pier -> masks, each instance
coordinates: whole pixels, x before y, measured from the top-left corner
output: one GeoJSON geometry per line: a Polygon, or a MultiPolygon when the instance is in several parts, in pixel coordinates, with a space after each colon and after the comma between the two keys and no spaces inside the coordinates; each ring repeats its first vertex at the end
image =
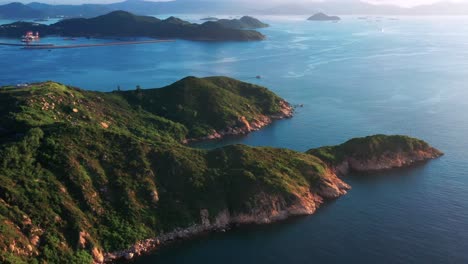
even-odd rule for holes
{"type": "Polygon", "coordinates": [[[19,43],[12,43],[0,42],[0,46],[19,46],[23,47],[28,46],[55,46],[52,44],[32,44],[34,45],[19,43]]]}
{"type": "Polygon", "coordinates": [[[171,40],[157,40],[135,41],[112,42],[107,43],[83,44],[62,45],[46,44],[32,44],[0,43],[0,45],[13,46],[20,46],[24,49],[29,49],[27,50],[34,49],[60,49],[75,48],[96,47],[115,46],[130,45],[149,44],[160,43],[171,42],[175,42],[175,40],[171,40]]]}

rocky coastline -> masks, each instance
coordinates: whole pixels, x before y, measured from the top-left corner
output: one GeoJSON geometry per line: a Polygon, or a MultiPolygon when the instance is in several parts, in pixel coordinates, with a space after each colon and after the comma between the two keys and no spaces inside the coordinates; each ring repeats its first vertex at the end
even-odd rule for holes
{"type": "Polygon", "coordinates": [[[187,144],[205,141],[214,140],[219,140],[229,136],[236,136],[245,135],[255,131],[257,131],[271,124],[273,121],[285,119],[292,118],[294,114],[294,107],[285,101],[279,101],[280,109],[277,113],[269,115],[260,115],[256,116],[253,120],[248,121],[245,116],[240,116],[234,126],[230,126],[218,131],[214,130],[213,129],[212,133],[204,137],[196,138],[192,138],[186,139],[182,141],[183,144],[187,144]]]}
{"type": "Polygon", "coordinates": [[[395,153],[389,152],[384,152],[382,155],[373,157],[370,159],[363,159],[356,157],[347,157],[338,165],[334,166],[334,170],[338,175],[343,176],[347,175],[351,172],[373,172],[382,171],[406,167],[419,163],[438,158],[445,155],[437,149],[431,148],[424,150],[419,150],[412,152],[405,152],[403,151],[395,153]]]}
{"type": "Polygon", "coordinates": [[[150,253],[167,244],[177,240],[188,239],[204,233],[216,231],[225,231],[234,225],[257,224],[267,224],[283,220],[295,216],[301,216],[312,215],[325,201],[338,198],[346,194],[351,187],[340,179],[332,170],[327,170],[327,179],[321,182],[314,188],[301,190],[301,193],[297,193],[293,201],[286,201],[285,197],[277,196],[270,196],[264,193],[259,193],[256,198],[260,201],[258,206],[247,213],[236,213],[231,212],[227,209],[218,212],[214,218],[210,218],[210,212],[206,209],[200,210],[200,222],[185,228],[177,228],[173,231],[151,238],[137,242],[131,247],[125,250],[113,252],[93,254],[94,260],[96,264],[107,263],[124,260],[130,260],[138,256],[150,253]]]}
{"type": "MultiPolygon", "coordinates": [[[[347,157],[340,164],[328,167],[323,178],[316,187],[306,190],[296,196],[294,202],[287,203],[283,197],[273,197],[260,193],[257,198],[261,201],[261,205],[246,214],[244,213],[238,214],[230,212],[226,209],[217,214],[214,220],[210,221],[210,212],[206,209],[200,210],[200,223],[184,228],[180,228],[168,233],[162,234],[157,237],[140,241],[126,250],[107,253],[101,256],[95,257],[96,263],[111,263],[117,260],[130,260],[138,256],[150,253],[170,242],[181,239],[187,239],[207,232],[218,231],[224,231],[233,225],[254,224],[266,224],[287,219],[293,216],[304,216],[314,214],[321,204],[329,200],[336,199],[346,194],[352,188],[339,177],[348,175],[351,171],[368,172],[379,171],[411,166],[411,165],[440,157],[443,153],[431,147],[427,149],[395,153],[385,152],[370,159],[361,159],[354,157],[347,157]]],[[[288,118],[292,113],[292,108],[288,107],[278,117],[288,118]]]]}

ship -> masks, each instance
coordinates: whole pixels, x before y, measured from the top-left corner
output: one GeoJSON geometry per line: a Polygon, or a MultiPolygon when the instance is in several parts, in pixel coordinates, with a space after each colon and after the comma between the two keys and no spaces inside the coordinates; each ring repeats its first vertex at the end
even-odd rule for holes
{"type": "Polygon", "coordinates": [[[22,35],[22,40],[20,41],[24,42],[28,42],[27,43],[34,41],[36,41],[40,39],[39,34],[39,32],[34,33],[33,31],[28,31],[23,37],[22,35]]]}

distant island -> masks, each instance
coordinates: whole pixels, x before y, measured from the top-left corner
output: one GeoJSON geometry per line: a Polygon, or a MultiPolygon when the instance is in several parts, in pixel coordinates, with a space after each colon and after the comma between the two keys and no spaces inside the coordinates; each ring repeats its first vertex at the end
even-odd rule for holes
{"type": "Polygon", "coordinates": [[[353,171],[373,171],[407,166],[441,156],[441,152],[421,140],[404,136],[388,136],[382,135],[353,139],[341,145],[312,149],[304,153],[278,148],[236,145],[210,150],[195,149],[185,145],[192,139],[201,140],[248,133],[279,119],[292,117],[293,109],[289,103],[266,88],[225,77],[196,78],[188,77],[166,87],[157,89],[143,89],[139,86],[129,91],[116,91],[107,93],[88,91],[53,82],[34,83],[24,87],[8,86],[0,87],[0,228],[0,263],[88,263],[130,259],[155,249],[173,240],[187,238],[203,232],[228,229],[231,224],[268,223],[296,215],[311,215],[323,202],[343,196],[351,187],[338,177],[353,171]]]}
{"type": "Polygon", "coordinates": [[[206,21],[218,21],[219,19],[215,17],[206,17],[199,20],[206,21]]]}
{"type": "Polygon", "coordinates": [[[341,18],[337,16],[330,16],[320,12],[321,13],[317,13],[307,19],[310,21],[337,21],[341,20],[341,18]]]}
{"type": "Polygon", "coordinates": [[[216,22],[208,22],[201,24],[193,24],[174,17],[163,20],[148,16],[139,16],[123,11],[115,11],[108,14],[88,19],[82,18],[66,19],[51,25],[27,22],[17,22],[10,24],[0,26],[0,36],[20,38],[27,31],[40,32],[41,36],[54,35],[77,37],[143,37],[166,38],[173,38],[195,40],[238,41],[256,41],[265,39],[265,36],[256,31],[228,28],[216,22]]]}

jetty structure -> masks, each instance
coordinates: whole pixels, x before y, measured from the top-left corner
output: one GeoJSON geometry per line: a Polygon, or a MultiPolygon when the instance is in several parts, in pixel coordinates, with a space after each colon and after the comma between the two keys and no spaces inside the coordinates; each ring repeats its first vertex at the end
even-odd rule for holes
{"type": "MultiPolygon", "coordinates": [[[[40,38],[39,32],[27,31],[21,38],[21,43],[0,42],[0,46],[19,46],[24,48],[22,49],[49,49],[47,50],[54,49],[79,48],[90,47],[94,47],[117,46],[126,45],[149,44],[167,42],[173,42],[176,40],[168,39],[161,39],[141,40],[123,41],[103,43],[86,43],[69,45],[65,45],[45,44],[46,43],[38,44],[31,44],[31,42],[38,41],[40,38]]],[[[76,40],[76,38],[66,38],[63,40],[76,40]]]]}
{"type": "Polygon", "coordinates": [[[67,45],[52,45],[54,44],[48,45],[25,45],[24,44],[23,49],[33,50],[34,49],[60,49],[75,48],[96,47],[116,46],[129,45],[150,44],[158,43],[171,42],[175,42],[175,40],[172,40],[168,39],[166,40],[153,40],[131,41],[124,41],[118,42],[100,43],[79,44],[67,45]]]}

